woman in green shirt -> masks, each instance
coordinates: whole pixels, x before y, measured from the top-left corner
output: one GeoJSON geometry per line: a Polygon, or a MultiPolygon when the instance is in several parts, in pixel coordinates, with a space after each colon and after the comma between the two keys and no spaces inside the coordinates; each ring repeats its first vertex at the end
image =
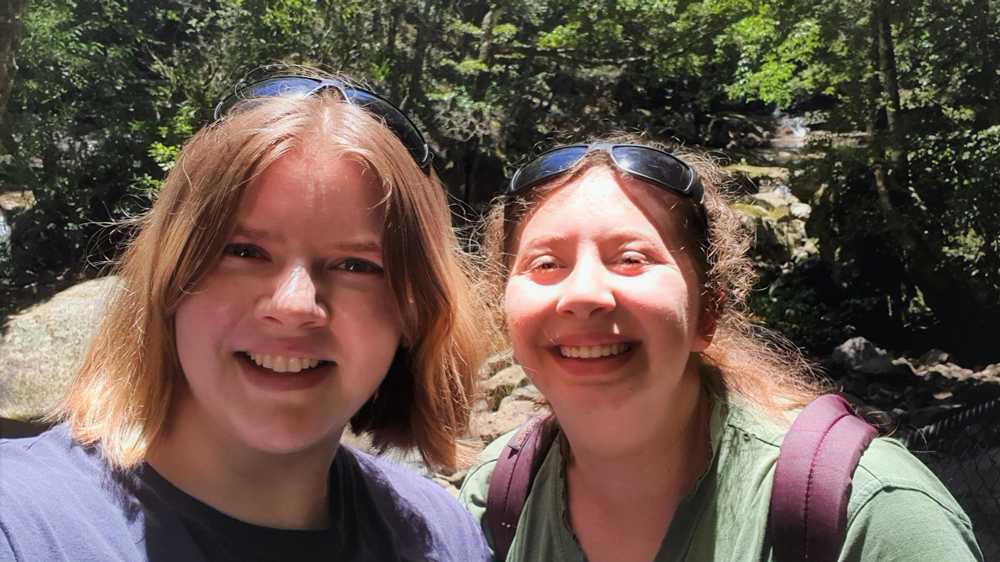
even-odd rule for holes
{"type": "MultiPolygon", "coordinates": [[[[745,304],[753,273],[746,252],[749,238],[723,195],[718,192],[721,171],[705,161],[686,162],[651,145],[603,142],[554,148],[521,168],[513,177],[506,200],[493,209],[487,224],[487,247],[498,267],[496,284],[515,358],[545,397],[557,420],[558,435],[541,462],[516,529],[506,561],[774,561],[766,530],[771,483],[779,446],[795,412],[823,390],[796,349],[751,324],[745,304]]],[[[847,514],[847,533],[840,560],[981,561],[967,516],[935,477],[894,440],[876,439],[865,451],[855,472],[847,514]]],[[[490,476],[508,436],[502,436],[483,452],[483,463],[468,475],[460,496],[490,534],[484,512],[490,476]]]]}

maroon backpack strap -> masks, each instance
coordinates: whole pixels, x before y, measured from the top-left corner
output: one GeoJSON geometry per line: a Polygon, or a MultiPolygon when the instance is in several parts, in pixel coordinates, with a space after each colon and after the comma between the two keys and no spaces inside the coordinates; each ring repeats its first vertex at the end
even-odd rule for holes
{"type": "Polygon", "coordinates": [[[846,511],[851,488],[851,476],[864,449],[876,434],[876,429],[857,416],[844,398],[834,394],[826,394],[813,399],[801,412],[784,437],[776,465],[770,502],[769,527],[774,557],[777,562],[832,562],[838,559],[846,534],[846,511]]]}
{"type": "Polygon", "coordinates": [[[494,559],[505,560],[513,540],[519,518],[530,490],[532,480],[553,439],[551,411],[529,418],[506,444],[495,466],[489,483],[485,514],[489,527],[494,547],[494,559]]]}

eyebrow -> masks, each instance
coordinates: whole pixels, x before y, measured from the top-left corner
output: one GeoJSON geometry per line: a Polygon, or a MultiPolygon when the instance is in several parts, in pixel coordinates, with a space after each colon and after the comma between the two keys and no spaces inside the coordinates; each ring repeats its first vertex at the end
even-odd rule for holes
{"type": "MultiPolygon", "coordinates": [[[[382,245],[378,240],[372,239],[360,239],[335,243],[329,246],[339,252],[348,253],[365,253],[382,254],[382,245]]],[[[264,229],[254,229],[238,224],[234,231],[233,237],[244,237],[256,242],[261,242],[280,243],[284,241],[283,237],[272,233],[264,229]]]]}
{"type": "Polygon", "coordinates": [[[382,250],[382,245],[376,241],[353,241],[334,244],[333,247],[340,251],[347,253],[370,253],[381,254],[382,250]]]}
{"type": "Polygon", "coordinates": [[[281,237],[276,236],[265,230],[261,229],[252,229],[239,224],[237,224],[233,232],[233,236],[245,237],[254,241],[277,242],[282,241],[281,237]]]}
{"type": "MultiPolygon", "coordinates": [[[[608,234],[610,239],[613,243],[620,244],[629,241],[642,241],[650,243],[667,243],[659,236],[652,238],[642,231],[626,228],[621,229],[612,229],[608,234]]],[[[546,234],[530,239],[525,246],[534,248],[541,247],[548,247],[561,244],[573,239],[573,237],[562,233],[555,234],[546,234]]]]}

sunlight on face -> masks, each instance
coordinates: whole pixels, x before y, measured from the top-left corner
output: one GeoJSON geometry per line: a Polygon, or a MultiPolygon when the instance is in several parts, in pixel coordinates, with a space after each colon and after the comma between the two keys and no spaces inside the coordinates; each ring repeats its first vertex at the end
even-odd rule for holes
{"type": "Polygon", "coordinates": [[[543,197],[516,230],[515,255],[505,294],[505,311],[516,357],[556,410],[584,401],[594,406],[620,407],[638,398],[660,409],[669,402],[684,378],[690,353],[706,349],[711,337],[699,331],[700,287],[692,262],[670,225],[674,215],[666,208],[659,189],[639,180],[620,177],[605,166],[595,166],[543,197]]]}
{"type": "Polygon", "coordinates": [[[401,329],[393,296],[382,263],[380,202],[383,196],[381,185],[370,171],[352,160],[330,160],[294,153],[281,157],[258,178],[239,211],[238,226],[215,267],[180,304],[176,317],[177,349],[189,391],[180,393],[175,415],[203,427],[201,438],[235,447],[276,453],[297,451],[337,439],[350,418],[373,393],[383,379],[398,347],[401,329]]]}

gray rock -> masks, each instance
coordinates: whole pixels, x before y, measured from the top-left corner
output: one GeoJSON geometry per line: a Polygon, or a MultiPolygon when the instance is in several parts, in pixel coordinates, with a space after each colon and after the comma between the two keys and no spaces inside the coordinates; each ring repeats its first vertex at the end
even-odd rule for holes
{"type": "Polygon", "coordinates": [[[471,424],[471,434],[481,439],[484,443],[488,443],[501,434],[517,427],[523,423],[526,418],[541,411],[541,406],[532,401],[515,399],[515,397],[507,397],[501,401],[500,407],[497,411],[474,417],[471,424]]]}
{"type": "Polygon", "coordinates": [[[528,385],[517,388],[510,395],[511,399],[516,400],[525,400],[537,402],[542,398],[540,391],[532,384],[528,384],[528,385]]]}
{"type": "Polygon", "coordinates": [[[948,363],[951,361],[951,356],[946,352],[936,349],[931,349],[920,356],[916,363],[920,366],[927,366],[939,364],[948,363]]]}
{"type": "Polygon", "coordinates": [[[794,203],[802,204],[794,196],[776,191],[769,191],[750,195],[744,197],[749,203],[779,215],[786,216],[789,214],[791,205],[794,203]]]}
{"type": "Polygon", "coordinates": [[[811,212],[811,207],[800,201],[786,190],[774,190],[744,195],[735,207],[746,215],[748,225],[754,229],[755,235],[754,251],[757,256],[768,262],[785,263],[791,261],[800,261],[818,253],[818,249],[813,240],[808,237],[806,229],[806,222],[811,212]]]}
{"type": "Polygon", "coordinates": [[[913,375],[916,369],[904,358],[894,360],[890,353],[876,346],[870,341],[863,337],[855,337],[835,348],[830,359],[835,363],[846,367],[851,370],[865,374],[882,375],[913,375]]]}
{"type": "Polygon", "coordinates": [[[109,292],[117,286],[116,279],[109,277],[81,283],[57,294],[47,301],[38,304],[7,319],[6,331],[0,344],[0,417],[24,421],[35,420],[47,413],[71,380],[81,360],[85,348],[98,322],[109,292]]]}
{"type": "Polygon", "coordinates": [[[835,362],[853,369],[858,369],[865,363],[874,359],[889,356],[887,352],[877,347],[871,342],[863,337],[856,337],[848,340],[833,350],[831,359],[835,362]]]}
{"type": "Polygon", "coordinates": [[[483,392],[491,410],[496,409],[504,398],[508,396],[517,389],[529,383],[527,376],[519,365],[513,365],[505,368],[490,377],[483,385],[483,392]]]}

